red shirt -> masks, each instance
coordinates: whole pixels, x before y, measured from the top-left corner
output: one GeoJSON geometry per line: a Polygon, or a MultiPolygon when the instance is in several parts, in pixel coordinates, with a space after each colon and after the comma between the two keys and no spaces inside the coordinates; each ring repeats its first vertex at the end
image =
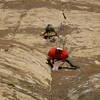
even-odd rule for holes
{"type": "Polygon", "coordinates": [[[48,56],[54,58],[52,59],[57,59],[66,60],[64,59],[68,58],[68,51],[64,49],[60,51],[62,52],[61,53],[57,53],[57,48],[51,48],[48,53],[48,56]]]}

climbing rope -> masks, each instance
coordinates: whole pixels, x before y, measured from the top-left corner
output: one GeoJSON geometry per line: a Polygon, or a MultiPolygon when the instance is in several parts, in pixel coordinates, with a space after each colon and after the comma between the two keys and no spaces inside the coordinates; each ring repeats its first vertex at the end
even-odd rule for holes
{"type": "MultiPolygon", "coordinates": [[[[69,25],[70,23],[71,25],[71,22],[68,17],[68,14],[65,15],[64,8],[64,4],[62,4],[62,8],[61,9],[64,20],[60,23],[59,33],[60,32],[57,43],[57,46],[60,47],[65,48],[66,41],[67,37],[65,36],[64,35],[64,27],[66,24],[67,21],[69,25]]],[[[67,11],[70,11],[70,5],[66,5],[69,7],[67,7],[67,11]]]]}

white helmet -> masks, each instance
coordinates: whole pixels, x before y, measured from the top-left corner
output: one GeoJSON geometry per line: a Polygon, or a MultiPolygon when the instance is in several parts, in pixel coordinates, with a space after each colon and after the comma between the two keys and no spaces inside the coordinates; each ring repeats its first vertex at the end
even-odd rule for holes
{"type": "Polygon", "coordinates": [[[57,50],[64,50],[61,48],[57,48],[57,50]]]}

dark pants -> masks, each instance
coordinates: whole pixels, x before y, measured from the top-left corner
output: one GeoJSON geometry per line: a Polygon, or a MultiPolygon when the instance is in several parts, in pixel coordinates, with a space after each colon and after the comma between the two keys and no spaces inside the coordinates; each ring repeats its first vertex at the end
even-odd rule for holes
{"type": "Polygon", "coordinates": [[[73,64],[70,60],[66,60],[66,61],[71,67],[75,67],[75,65],[73,65],[73,64]]]}
{"type": "Polygon", "coordinates": [[[75,63],[77,62],[74,62],[69,56],[66,60],[67,63],[72,67],[77,67],[79,66],[75,63]]]}

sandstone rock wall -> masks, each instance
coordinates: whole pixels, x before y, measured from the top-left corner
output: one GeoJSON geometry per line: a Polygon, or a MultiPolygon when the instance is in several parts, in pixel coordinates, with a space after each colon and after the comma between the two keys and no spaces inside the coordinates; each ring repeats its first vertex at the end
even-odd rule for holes
{"type": "Polygon", "coordinates": [[[50,90],[51,79],[50,70],[47,66],[45,62],[46,56],[41,53],[35,49],[33,50],[32,50],[26,46],[23,45],[18,43],[14,43],[14,41],[9,41],[4,40],[0,41],[0,45],[5,41],[4,46],[5,47],[1,48],[0,55],[0,99],[5,100],[40,100],[47,100],[47,97],[50,90]]]}
{"type": "MultiPolygon", "coordinates": [[[[47,52],[51,47],[49,46],[56,46],[59,42],[60,46],[63,46],[62,42],[64,41],[64,47],[68,49],[70,53],[71,56],[89,58],[100,55],[100,27],[100,1],[98,0],[43,0],[0,0],[0,99],[3,100],[47,100],[51,87],[50,85],[52,80],[51,77],[51,71],[47,64],[44,62],[46,62],[46,58],[47,52]],[[53,44],[41,38],[40,35],[43,29],[48,23],[53,24],[56,28],[59,34],[61,35],[58,41],[58,42],[53,44]],[[64,22],[64,29],[65,27],[63,34],[61,34],[61,30],[59,30],[62,22],[63,24],[64,22]],[[65,15],[67,19],[65,21],[62,14],[62,10],[64,10],[65,15]]],[[[71,91],[69,91],[69,95],[68,95],[71,100],[77,100],[82,97],[77,95],[78,91],[77,90],[75,94],[71,91]],[[72,98],[76,97],[76,99],[72,98]]],[[[89,91],[94,91],[89,88],[91,90],[83,91],[82,96],[89,91]]],[[[96,86],[98,91],[99,86],[97,85],[96,86]]],[[[94,83],[91,82],[93,86],[94,83]]],[[[83,87],[81,86],[81,88],[85,88],[83,87]]],[[[81,90],[79,86],[79,90],[81,90]]],[[[98,76],[99,78],[99,73],[98,76]]],[[[84,82],[83,85],[84,87],[84,82]]]]}

